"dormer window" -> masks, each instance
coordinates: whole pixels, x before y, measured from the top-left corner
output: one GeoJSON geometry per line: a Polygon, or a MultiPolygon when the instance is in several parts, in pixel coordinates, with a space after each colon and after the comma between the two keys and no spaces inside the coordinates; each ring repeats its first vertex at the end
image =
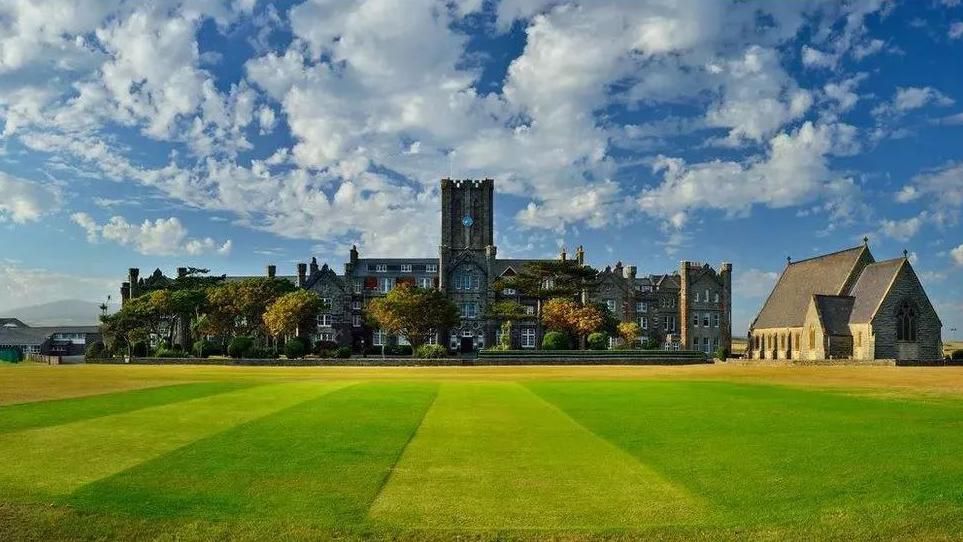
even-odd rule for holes
{"type": "Polygon", "coordinates": [[[426,267],[426,272],[429,273],[437,273],[438,269],[437,264],[427,264],[426,267]]]}
{"type": "Polygon", "coordinates": [[[401,272],[412,272],[412,265],[410,264],[402,264],[401,267],[401,272]]]}
{"type": "Polygon", "coordinates": [[[377,264],[376,267],[376,272],[382,273],[387,272],[387,265],[385,264],[377,264]]]}

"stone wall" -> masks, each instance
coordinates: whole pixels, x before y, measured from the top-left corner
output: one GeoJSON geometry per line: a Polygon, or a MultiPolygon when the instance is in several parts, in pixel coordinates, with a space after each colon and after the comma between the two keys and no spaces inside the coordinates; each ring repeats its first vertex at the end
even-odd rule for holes
{"type": "Polygon", "coordinates": [[[879,358],[912,359],[930,360],[942,358],[941,324],[933,306],[929,301],[917,276],[909,264],[902,266],[888,294],[883,300],[872,322],[874,337],[874,357],[879,358]],[[904,300],[909,300],[916,310],[917,333],[917,345],[897,342],[897,312],[904,300]]]}

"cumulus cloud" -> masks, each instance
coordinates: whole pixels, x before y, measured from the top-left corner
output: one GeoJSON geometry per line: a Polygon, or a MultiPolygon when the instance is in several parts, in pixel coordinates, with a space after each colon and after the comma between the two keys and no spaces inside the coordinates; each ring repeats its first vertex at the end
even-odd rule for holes
{"type": "Polygon", "coordinates": [[[888,116],[899,115],[931,105],[940,106],[950,106],[955,101],[938,90],[931,87],[902,87],[897,90],[891,101],[879,105],[872,111],[875,116],[888,116]]]}
{"type": "Polygon", "coordinates": [[[896,196],[897,201],[904,203],[921,199],[932,202],[934,206],[958,208],[963,206],[963,162],[951,162],[939,167],[916,175],[909,184],[905,185],[896,196]]]}
{"type": "Polygon", "coordinates": [[[951,24],[947,34],[950,39],[960,39],[963,35],[963,21],[956,21],[951,24]]]}
{"type": "Polygon", "coordinates": [[[963,243],[950,251],[951,257],[956,264],[957,265],[963,267],[963,243]]]}
{"type": "Polygon", "coordinates": [[[884,234],[889,237],[901,241],[907,241],[917,235],[917,234],[925,223],[927,218],[926,212],[917,216],[901,220],[883,220],[881,224],[881,229],[884,234]]]}
{"type": "Polygon", "coordinates": [[[733,288],[734,296],[757,299],[766,297],[772,290],[779,277],[779,273],[772,271],[765,271],[753,268],[742,271],[737,271],[733,280],[733,288]]]}
{"type": "Polygon", "coordinates": [[[222,255],[228,254],[232,247],[232,242],[217,243],[211,238],[189,238],[187,228],[175,217],[157,219],[153,221],[145,220],[139,225],[129,223],[124,217],[114,216],[106,223],[100,224],[87,213],[74,213],[71,217],[72,221],[85,230],[88,242],[109,241],[132,248],[141,254],[162,256],[183,254],[196,255],[215,253],[222,255]]]}
{"type": "Polygon", "coordinates": [[[0,171],[0,222],[9,221],[19,224],[36,221],[49,210],[57,207],[59,200],[59,195],[57,191],[50,187],[26,180],[0,171]]]}

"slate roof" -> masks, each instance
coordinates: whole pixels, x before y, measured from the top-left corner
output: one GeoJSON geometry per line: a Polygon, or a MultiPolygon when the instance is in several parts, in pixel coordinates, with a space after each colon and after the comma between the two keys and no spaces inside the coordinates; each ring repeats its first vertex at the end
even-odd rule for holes
{"type": "Polygon", "coordinates": [[[520,272],[523,266],[528,263],[539,262],[551,262],[557,260],[543,259],[496,259],[493,270],[496,277],[500,276],[510,267],[516,272],[520,272]]]}
{"type": "Polygon", "coordinates": [[[16,327],[21,328],[28,326],[20,320],[16,318],[0,318],[0,327],[16,327]]]}
{"type": "MultiPolygon", "coordinates": [[[[225,282],[236,282],[249,279],[263,278],[267,278],[266,274],[262,275],[256,275],[234,276],[225,276],[224,279],[225,282]]],[[[296,283],[297,277],[294,275],[276,275],[275,278],[280,279],[286,280],[292,283],[296,283]]]]}
{"type": "Polygon", "coordinates": [[[860,246],[821,256],[788,264],[756,319],[753,327],[759,329],[786,327],[803,327],[806,313],[813,295],[840,295],[856,264],[864,250],[868,252],[868,247],[860,246]]]}
{"type": "Polygon", "coordinates": [[[0,345],[19,346],[37,346],[41,345],[51,337],[54,333],[87,333],[85,334],[100,333],[98,326],[59,326],[57,327],[14,327],[0,328],[0,345]]]}
{"type": "Polygon", "coordinates": [[[839,335],[846,336],[851,335],[849,327],[850,316],[856,299],[850,296],[829,296],[816,294],[813,297],[817,312],[826,332],[831,335],[839,335]]]}
{"type": "Polygon", "coordinates": [[[903,257],[871,264],[866,266],[850,292],[850,295],[856,298],[851,317],[851,323],[869,323],[875,315],[877,309],[887,292],[890,285],[906,260],[903,257]]]}

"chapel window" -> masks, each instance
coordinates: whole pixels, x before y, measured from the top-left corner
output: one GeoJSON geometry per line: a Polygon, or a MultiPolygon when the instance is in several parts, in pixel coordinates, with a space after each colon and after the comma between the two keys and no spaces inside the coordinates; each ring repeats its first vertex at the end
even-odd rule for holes
{"type": "Polygon", "coordinates": [[[904,301],[897,311],[897,341],[908,341],[913,342],[917,340],[916,316],[915,311],[908,301],[904,301]]]}

